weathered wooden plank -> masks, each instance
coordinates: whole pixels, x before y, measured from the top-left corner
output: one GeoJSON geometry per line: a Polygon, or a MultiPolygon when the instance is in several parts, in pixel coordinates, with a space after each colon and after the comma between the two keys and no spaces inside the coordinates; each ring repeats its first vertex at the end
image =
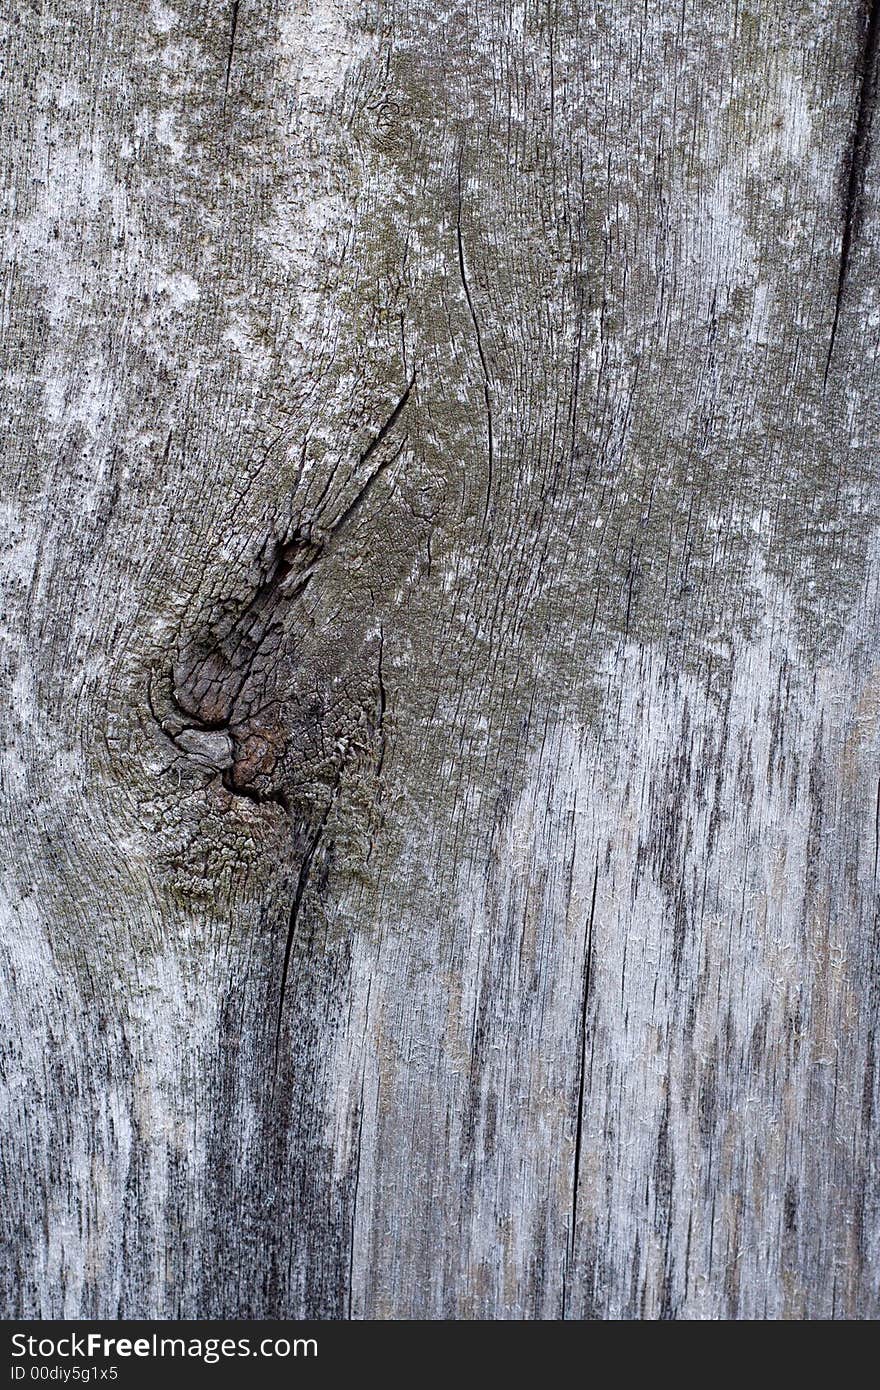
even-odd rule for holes
{"type": "Polygon", "coordinates": [[[3,828],[4,1283],[8,1312],[49,1316],[586,1317],[871,1317],[880,1309],[876,1130],[878,682],[876,6],[712,2],[679,6],[310,0],[96,4],[54,0],[6,24],[5,449],[3,828]]]}

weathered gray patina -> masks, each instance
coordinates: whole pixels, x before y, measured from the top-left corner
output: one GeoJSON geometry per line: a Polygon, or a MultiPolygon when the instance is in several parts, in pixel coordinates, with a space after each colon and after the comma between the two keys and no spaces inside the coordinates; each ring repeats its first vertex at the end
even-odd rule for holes
{"type": "Polygon", "coordinates": [[[880,666],[878,167],[871,140],[877,84],[877,4],[511,0],[33,1],[5,24],[4,539],[2,802],[4,1312],[50,1316],[582,1317],[866,1317],[880,1314],[877,1081],[880,666]]]}

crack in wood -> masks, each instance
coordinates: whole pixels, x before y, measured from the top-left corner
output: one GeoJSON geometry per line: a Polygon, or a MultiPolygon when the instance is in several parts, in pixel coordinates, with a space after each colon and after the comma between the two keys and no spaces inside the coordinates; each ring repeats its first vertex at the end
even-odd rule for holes
{"type": "Polygon", "coordinates": [[[466,269],[462,229],[463,196],[462,191],[462,164],[460,155],[457,169],[458,185],[458,196],[456,230],[459,272],[475,334],[476,344],[483,375],[483,391],[486,411],[487,431],[487,482],[484,512],[484,524],[488,517],[493,487],[494,459],[493,424],[490,377],[482,340],[482,335],[471,292],[466,269]]]}
{"type": "Polygon", "coordinates": [[[377,778],[381,776],[386,751],[385,718],[387,707],[387,697],[383,672],[384,644],[384,631],[380,626],[380,636],[377,669],[378,692],[379,696],[378,705],[377,728],[380,750],[376,770],[377,778]]]}
{"type": "Polygon", "coordinates": [[[337,770],[337,778],[326,807],[303,856],[298,873],[296,886],[289,916],[279,995],[279,1001],[275,1032],[274,1055],[275,1073],[277,1077],[279,1049],[291,954],[302,905],[309,882],[313,862],[325,832],[329,817],[337,798],[342,779],[342,766],[337,770]]]}
{"type": "MultiPolygon", "coordinates": [[[[360,1094],[358,1106],[358,1126],[355,1168],[352,1196],[348,1269],[347,1314],[348,1320],[352,1320],[354,1277],[355,1246],[358,1200],[360,1181],[364,1109],[364,1097],[366,1074],[366,1065],[361,1065],[360,1094]]],[[[362,1041],[362,1056],[367,1057],[367,1040],[366,1021],[369,1017],[369,1011],[372,982],[368,982],[365,1009],[365,1023],[362,1041]]]]}
{"type": "MultiPolygon", "coordinates": [[[[580,1022],[580,1058],[574,1158],[573,1162],[571,1227],[568,1264],[573,1263],[574,1258],[577,1224],[579,1183],[581,1159],[587,1049],[587,1019],[589,1004],[593,954],[593,935],[598,882],[599,860],[597,850],[592,889],[590,910],[585,936],[583,977],[584,984],[580,1022]]],[[[563,1280],[563,1295],[562,1318],[566,1318],[568,1277],[563,1280]]]]}
{"type": "Polygon", "coordinates": [[[289,800],[282,788],[274,788],[264,793],[250,784],[237,782],[231,771],[224,771],[221,778],[223,787],[232,795],[241,796],[259,806],[270,804],[277,804],[289,816],[291,807],[289,800]]]}
{"type": "Polygon", "coordinates": [[[865,177],[870,150],[871,133],[876,102],[878,38],[880,34],[880,0],[871,0],[867,8],[864,37],[860,47],[856,73],[858,89],[852,131],[845,158],[845,193],[834,311],[822,389],[826,386],[835,344],[839,319],[848,277],[853,244],[858,231],[862,210],[865,177]]]}
{"type": "Polygon", "coordinates": [[[231,14],[231,22],[225,78],[225,93],[228,93],[230,82],[239,12],[240,0],[233,0],[231,14]]]}

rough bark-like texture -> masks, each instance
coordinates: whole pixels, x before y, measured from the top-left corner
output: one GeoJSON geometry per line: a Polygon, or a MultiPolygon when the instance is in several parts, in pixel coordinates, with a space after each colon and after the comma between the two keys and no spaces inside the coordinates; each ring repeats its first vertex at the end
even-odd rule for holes
{"type": "Polygon", "coordinates": [[[517,1318],[811,1318],[880,1316],[877,1064],[880,789],[880,567],[877,3],[687,0],[681,5],[511,0],[31,0],[6,22],[4,38],[4,446],[2,826],[4,832],[2,1270],[7,1315],[517,1318]]]}

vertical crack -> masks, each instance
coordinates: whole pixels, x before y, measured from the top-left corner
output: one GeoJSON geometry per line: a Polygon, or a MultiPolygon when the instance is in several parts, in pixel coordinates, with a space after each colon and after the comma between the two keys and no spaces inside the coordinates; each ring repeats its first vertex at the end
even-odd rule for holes
{"type": "MultiPolygon", "coordinates": [[[[357,1136],[355,1174],[352,1197],[351,1218],[351,1237],[349,1251],[348,1273],[349,1277],[347,1303],[347,1319],[352,1321],[356,1225],[357,1221],[358,1195],[360,1182],[366,1067],[363,1061],[361,1071],[360,1094],[358,1109],[358,1132],[357,1136]]],[[[361,1050],[362,1058],[366,1058],[366,1044],[372,982],[368,982],[364,1018],[364,1025],[361,1050]]]]}
{"type": "MultiPolygon", "coordinates": [[[[593,951],[593,933],[597,893],[599,860],[597,850],[590,910],[585,936],[583,976],[584,980],[580,1025],[580,1068],[572,1183],[572,1211],[569,1256],[569,1264],[573,1263],[577,1225],[578,1209],[579,1178],[580,1174],[587,1051],[587,1019],[590,995],[593,951]]],[[[567,1280],[563,1290],[563,1320],[566,1316],[567,1280]]]]}
{"type": "Polygon", "coordinates": [[[362,1073],[360,1108],[356,1152],[356,1166],[352,1200],[351,1229],[351,1240],[349,1250],[348,1284],[347,1299],[347,1320],[352,1321],[354,1274],[355,1242],[355,1230],[357,1215],[358,1192],[360,1181],[361,1157],[363,1126],[363,1084],[364,1078],[362,1073]]]}
{"type": "Polygon", "coordinates": [[[823,390],[827,381],[835,344],[840,313],[847,282],[852,249],[861,217],[865,176],[870,150],[870,139],[876,100],[878,37],[880,33],[880,0],[869,0],[863,41],[860,48],[856,74],[858,91],[851,137],[846,151],[846,184],[834,313],[823,382],[823,390]]]}
{"type": "Polygon", "coordinates": [[[387,696],[383,672],[384,644],[384,631],[380,626],[380,638],[377,667],[378,691],[378,709],[377,728],[379,740],[379,755],[376,770],[377,778],[381,776],[386,752],[385,717],[387,706],[387,696]]]}
{"type": "Polygon", "coordinates": [[[483,376],[483,391],[486,411],[487,429],[487,484],[484,514],[484,523],[488,516],[493,484],[494,458],[493,425],[490,377],[482,341],[482,337],[467,275],[462,232],[462,164],[459,156],[458,169],[458,200],[456,229],[459,271],[474,330],[477,349],[483,376]]]}
{"type": "Polygon", "coordinates": [[[308,887],[312,865],[322,839],[340,787],[342,772],[340,768],[329,800],[313,836],[306,849],[301,862],[289,918],[281,978],[275,1036],[274,1059],[275,1071],[277,1076],[279,1049],[291,955],[303,901],[308,887]]]}
{"type": "Polygon", "coordinates": [[[225,92],[228,93],[230,82],[236,35],[239,11],[240,0],[233,0],[231,14],[231,21],[227,60],[225,79],[225,92]]]}

